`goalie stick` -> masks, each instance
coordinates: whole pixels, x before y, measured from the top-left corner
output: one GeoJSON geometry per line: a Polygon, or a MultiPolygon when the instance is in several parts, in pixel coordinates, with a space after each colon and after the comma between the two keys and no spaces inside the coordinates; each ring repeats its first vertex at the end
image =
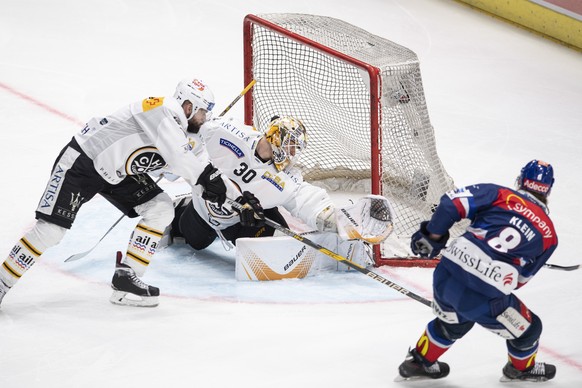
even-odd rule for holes
{"type": "MultiPolygon", "coordinates": [[[[125,216],[124,214],[111,226],[93,247],[86,251],[71,255],[63,261],[68,262],[79,260],[84,257],[93,251],[99,244],[115,227],[125,216]]],[[[257,80],[251,80],[247,86],[243,90],[220,114],[218,117],[224,116],[242,97],[253,87],[257,80]]],[[[161,180],[163,176],[161,176],[154,182],[157,183],[161,180]]]]}
{"type": "MultiPolygon", "coordinates": [[[[265,223],[284,234],[334,259],[385,285],[429,307],[432,307],[432,302],[424,297],[420,296],[368,269],[350,261],[344,257],[292,231],[273,221],[268,218],[265,218],[265,223]]],[[[244,207],[240,204],[228,198],[227,202],[233,207],[240,210],[244,207]]]]}

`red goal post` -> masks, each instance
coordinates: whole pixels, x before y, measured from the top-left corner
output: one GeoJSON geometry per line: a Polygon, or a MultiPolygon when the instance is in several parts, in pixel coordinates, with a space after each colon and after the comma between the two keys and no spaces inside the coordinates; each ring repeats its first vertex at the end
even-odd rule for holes
{"type": "Polygon", "coordinates": [[[306,180],[332,190],[378,194],[390,199],[396,210],[395,231],[387,242],[374,247],[375,265],[420,266],[433,267],[438,261],[411,257],[408,240],[421,221],[429,219],[441,195],[453,187],[453,182],[444,169],[436,151],[434,132],[429,120],[420,75],[419,61],[413,51],[340,20],[323,16],[299,14],[246,15],[243,25],[244,53],[244,85],[255,79],[257,83],[245,97],[245,123],[264,129],[274,114],[299,117],[307,127],[309,143],[299,165],[306,180]]]}

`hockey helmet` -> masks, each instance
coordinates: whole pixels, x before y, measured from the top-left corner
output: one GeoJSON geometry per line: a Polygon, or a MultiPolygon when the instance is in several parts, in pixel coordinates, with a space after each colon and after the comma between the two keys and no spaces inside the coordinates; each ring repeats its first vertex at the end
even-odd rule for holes
{"type": "Polygon", "coordinates": [[[271,145],[273,152],[273,160],[277,169],[280,171],[294,164],[299,160],[301,153],[305,150],[307,143],[306,129],[304,125],[299,119],[287,116],[283,117],[276,116],[272,118],[265,135],[271,145]]]}
{"type": "Polygon", "coordinates": [[[520,174],[517,178],[517,185],[518,189],[522,189],[546,197],[549,195],[554,182],[554,176],[553,167],[548,163],[538,160],[532,160],[525,165],[521,170],[520,174]]]}
{"type": "Polygon", "coordinates": [[[190,120],[196,113],[199,109],[203,109],[210,113],[215,105],[215,102],[213,93],[210,89],[204,82],[198,79],[193,79],[192,81],[184,80],[180,81],[176,88],[174,98],[182,105],[186,100],[193,104],[192,114],[186,119],[190,120]]]}

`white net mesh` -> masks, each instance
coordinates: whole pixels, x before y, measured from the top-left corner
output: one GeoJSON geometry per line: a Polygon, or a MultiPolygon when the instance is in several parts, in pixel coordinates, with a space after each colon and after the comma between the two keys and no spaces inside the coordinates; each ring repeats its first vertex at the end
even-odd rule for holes
{"type": "Polygon", "coordinates": [[[307,128],[308,147],[301,157],[300,165],[307,180],[340,184],[336,189],[352,190],[356,179],[366,192],[370,192],[370,182],[380,182],[381,194],[392,200],[397,216],[393,237],[382,248],[382,257],[408,256],[409,237],[417,229],[420,222],[429,218],[441,195],[453,187],[453,182],[444,169],[436,151],[434,132],[430,123],[423,90],[418,57],[410,50],[338,19],[304,14],[263,14],[260,18],[283,28],[292,34],[278,32],[259,22],[253,23],[250,36],[245,44],[252,48],[252,77],[258,81],[253,90],[254,125],[264,129],[273,115],[287,115],[300,118],[307,128]],[[372,118],[370,80],[367,69],[348,62],[337,52],[380,69],[378,104],[378,137],[381,144],[381,173],[372,177],[371,168],[372,155],[371,132],[372,118]],[[314,45],[299,41],[294,33],[318,44],[314,45]]]}

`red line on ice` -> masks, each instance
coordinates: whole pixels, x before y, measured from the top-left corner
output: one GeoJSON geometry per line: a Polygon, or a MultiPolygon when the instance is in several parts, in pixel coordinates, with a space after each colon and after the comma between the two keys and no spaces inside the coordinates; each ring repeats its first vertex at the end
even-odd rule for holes
{"type": "Polygon", "coordinates": [[[1,82],[0,83],[0,88],[1,88],[14,95],[43,109],[50,113],[81,126],[85,124],[74,117],[62,112],[57,109],[50,106],[32,97],[9,86],[1,82]]]}

